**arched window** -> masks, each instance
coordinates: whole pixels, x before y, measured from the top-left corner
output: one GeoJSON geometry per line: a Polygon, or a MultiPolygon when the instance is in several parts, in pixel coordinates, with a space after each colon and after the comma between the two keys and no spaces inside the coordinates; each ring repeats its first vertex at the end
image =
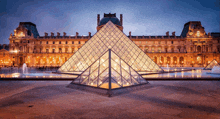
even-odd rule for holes
{"type": "Polygon", "coordinates": [[[59,53],[62,53],[62,48],[59,48],[59,53]]]}
{"type": "Polygon", "coordinates": [[[177,63],[177,57],[173,57],[173,64],[176,65],[177,63]]]}
{"type": "Polygon", "coordinates": [[[145,48],[144,52],[147,53],[148,51],[148,47],[145,47],[145,48]]]}
{"type": "Polygon", "coordinates": [[[198,56],[197,59],[197,63],[200,64],[202,63],[202,59],[201,56],[198,56]]]}
{"type": "Polygon", "coordinates": [[[184,63],[184,58],[182,57],[180,57],[179,61],[182,66],[184,63]]]}
{"type": "Polygon", "coordinates": [[[198,46],[197,48],[197,52],[201,52],[201,46],[198,46]]]}
{"type": "Polygon", "coordinates": [[[154,47],[152,47],[152,51],[150,52],[154,52],[154,47]]]}
{"type": "Polygon", "coordinates": [[[167,64],[170,64],[171,60],[170,57],[167,57],[167,64]]]}

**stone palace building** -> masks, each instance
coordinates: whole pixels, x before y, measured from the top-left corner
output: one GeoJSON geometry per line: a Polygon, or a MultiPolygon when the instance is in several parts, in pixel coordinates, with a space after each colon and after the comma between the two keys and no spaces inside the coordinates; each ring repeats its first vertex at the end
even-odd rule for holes
{"type": "MultiPolygon", "coordinates": [[[[158,36],[144,36],[146,35],[138,36],[134,36],[130,31],[128,37],[141,49],[156,63],[160,66],[181,67],[203,67],[210,63],[215,58],[219,64],[220,60],[220,33],[206,33],[204,28],[202,26],[200,21],[188,21],[184,26],[182,32],[180,36],[176,36],[175,32],[170,33],[166,31],[166,35],[158,36]]],[[[51,34],[45,33],[45,36],[40,36],[38,32],[35,24],[30,22],[20,22],[19,26],[14,30],[14,34],[10,34],[9,41],[10,41],[9,45],[4,45],[6,44],[0,46],[0,66],[21,66],[24,62],[30,67],[59,67],[66,61],[87,41],[92,37],[90,31],[87,36],[80,36],[77,31],[75,36],[68,36],[64,31],[62,35],[58,32],[55,34],[51,32],[51,34]]],[[[104,16],[100,21],[100,14],[97,15],[97,31],[101,29],[103,25],[107,23],[110,19],[122,32],[123,30],[123,17],[120,13],[120,21],[116,16],[116,14],[112,14],[104,14],[104,16]]]]}

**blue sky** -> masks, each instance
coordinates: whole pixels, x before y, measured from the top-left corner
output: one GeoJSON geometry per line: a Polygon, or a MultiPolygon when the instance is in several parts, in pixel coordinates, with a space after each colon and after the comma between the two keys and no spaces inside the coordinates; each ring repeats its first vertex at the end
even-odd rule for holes
{"type": "Polygon", "coordinates": [[[69,35],[75,35],[75,32],[79,32],[79,35],[88,35],[88,31],[92,33],[92,35],[96,33],[97,19],[97,14],[99,14],[102,19],[104,13],[115,13],[118,18],[120,14],[123,14],[123,19],[124,33],[128,35],[129,31],[131,31],[133,35],[164,35],[167,31],[171,32],[175,31],[176,35],[180,35],[182,31],[184,24],[189,21],[200,21],[205,29],[206,32],[220,32],[220,4],[219,0],[149,0],[61,0],[0,0],[0,20],[1,18],[0,27],[1,25],[0,34],[0,44],[8,44],[10,40],[8,40],[10,33],[13,33],[13,31],[19,24],[19,22],[32,22],[37,25],[37,28],[40,35],[43,36],[45,32],[54,32],[56,35],[56,32],[65,32],[69,35]]]}

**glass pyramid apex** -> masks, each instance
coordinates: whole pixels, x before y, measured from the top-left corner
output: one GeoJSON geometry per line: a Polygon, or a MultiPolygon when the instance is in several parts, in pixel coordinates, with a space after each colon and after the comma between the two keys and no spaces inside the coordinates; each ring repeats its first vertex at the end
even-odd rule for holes
{"type": "Polygon", "coordinates": [[[90,66],[80,75],[75,79],[72,83],[85,85],[95,87],[107,89],[112,89],[130,86],[134,85],[145,84],[149,83],[130,66],[117,55],[110,49],[104,54],[90,66]]]}
{"type": "Polygon", "coordinates": [[[58,72],[65,73],[83,72],[84,71],[97,60],[98,60],[99,57],[103,55],[103,53],[107,52],[110,47],[112,51],[113,51],[124,61],[128,63],[128,65],[132,67],[135,71],[140,71],[146,72],[154,71],[155,72],[164,71],[149,57],[131,40],[118,28],[110,21],[109,21],[90,39],[74,54],[58,69],[58,72]]]}

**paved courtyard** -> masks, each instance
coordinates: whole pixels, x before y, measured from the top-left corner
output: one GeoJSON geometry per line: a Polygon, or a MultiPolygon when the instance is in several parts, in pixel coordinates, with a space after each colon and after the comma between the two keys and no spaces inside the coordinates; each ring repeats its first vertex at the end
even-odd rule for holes
{"type": "Polygon", "coordinates": [[[138,118],[161,119],[183,119],[181,118],[190,119],[220,119],[220,81],[149,81],[150,83],[148,88],[141,90],[116,96],[110,98],[105,96],[78,90],[67,88],[66,87],[71,81],[22,81],[0,81],[0,118],[20,119],[27,118],[33,119],[34,118],[44,119],[79,118],[127,118],[138,118]]]}

